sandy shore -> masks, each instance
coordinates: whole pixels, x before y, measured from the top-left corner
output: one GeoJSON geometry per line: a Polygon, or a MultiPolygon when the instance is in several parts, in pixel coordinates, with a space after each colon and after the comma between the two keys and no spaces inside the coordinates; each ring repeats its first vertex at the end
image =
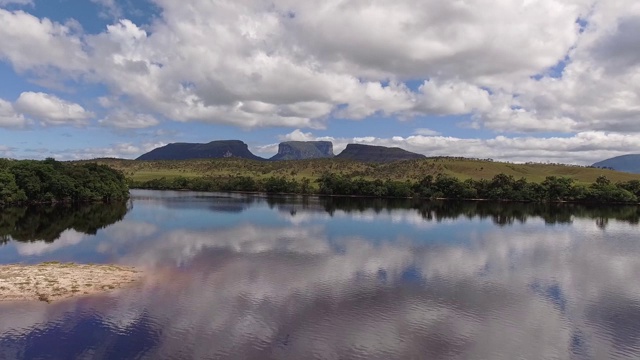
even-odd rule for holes
{"type": "Polygon", "coordinates": [[[49,302],[67,298],[106,292],[126,286],[141,279],[143,273],[130,267],[111,265],[83,265],[79,264],[50,262],[37,265],[6,265],[0,266],[0,301],[36,300],[49,302]]]}

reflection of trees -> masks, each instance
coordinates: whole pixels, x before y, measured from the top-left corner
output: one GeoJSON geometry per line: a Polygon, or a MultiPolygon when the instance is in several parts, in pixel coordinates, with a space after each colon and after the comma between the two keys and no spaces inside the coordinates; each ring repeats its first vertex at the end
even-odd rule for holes
{"type": "MultiPolygon", "coordinates": [[[[390,212],[397,209],[416,210],[425,220],[438,222],[460,218],[475,219],[489,219],[499,226],[507,226],[517,223],[525,223],[528,218],[540,218],[547,224],[570,224],[574,218],[601,219],[596,223],[603,229],[608,223],[607,219],[614,219],[634,224],[640,223],[640,206],[624,205],[605,206],[593,204],[563,203],[540,203],[481,201],[445,201],[399,198],[326,197],[287,195],[269,195],[265,197],[241,196],[228,197],[228,195],[199,196],[198,201],[214,212],[239,212],[251,206],[255,202],[266,202],[268,206],[295,216],[299,210],[315,212],[325,212],[332,216],[336,211],[353,212],[373,211],[377,213],[384,211],[390,212]]],[[[191,208],[195,207],[193,198],[187,197],[183,199],[162,199],[170,208],[191,208]]]]}
{"type": "Polygon", "coordinates": [[[607,227],[609,220],[608,218],[601,217],[597,217],[599,218],[596,218],[596,224],[600,229],[604,229],[607,227]]]}
{"type": "Polygon", "coordinates": [[[640,224],[640,206],[606,206],[579,204],[523,203],[501,202],[427,201],[411,199],[378,199],[344,198],[333,197],[335,198],[321,198],[322,206],[327,213],[332,214],[337,210],[348,212],[362,212],[366,210],[373,210],[378,213],[384,210],[389,211],[396,209],[416,209],[425,220],[441,222],[448,219],[469,218],[491,219],[495,224],[502,226],[526,222],[528,218],[542,218],[546,224],[570,224],[574,218],[582,218],[593,219],[602,228],[606,227],[609,219],[613,219],[633,224],[640,224]]]}
{"type": "Polygon", "coordinates": [[[43,207],[15,208],[5,208],[0,214],[0,244],[5,244],[10,239],[23,242],[34,241],[52,242],[58,239],[64,231],[70,229],[87,234],[93,235],[100,229],[122,220],[127,211],[127,203],[123,201],[109,204],[98,203],[79,206],[61,205],[43,207]]]}

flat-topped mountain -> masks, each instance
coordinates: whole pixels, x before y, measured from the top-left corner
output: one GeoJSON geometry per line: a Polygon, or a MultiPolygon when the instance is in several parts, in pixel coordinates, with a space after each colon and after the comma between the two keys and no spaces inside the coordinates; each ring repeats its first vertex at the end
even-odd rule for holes
{"type": "Polygon", "coordinates": [[[346,159],[364,162],[373,162],[384,163],[402,160],[421,159],[426,158],[426,156],[408,151],[397,147],[391,147],[377,146],[358,144],[348,144],[344,151],[337,155],[336,158],[341,159],[346,159]]]}
{"type": "Polygon", "coordinates": [[[204,144],[196,143],[174,143],[161,147],[155,149],[137,158],[137,160],[180,160],[197,159],[220,158],[241,158],[255,160],[266,160],[257,156],[250,152],[246,143],[238,140],[220,140],[204,144]]]}
{"type": "Polygon", "coordinates": [[[280,143],[279,146],[278,153],[270,159],[275,161],[280,160],[296,160],[320,158],[329,158],[334,157],[332,141],[289,141],[280,143]]]}
{"type": "Polygon", "coordinates": [[[630,154],[628,155],[624,155],[604,160],[600,162],[593,164],[594,167],[606,168],[610,168],[619,171],[627,172],[632,173],[640,173],[640,154],[630,154]]]}

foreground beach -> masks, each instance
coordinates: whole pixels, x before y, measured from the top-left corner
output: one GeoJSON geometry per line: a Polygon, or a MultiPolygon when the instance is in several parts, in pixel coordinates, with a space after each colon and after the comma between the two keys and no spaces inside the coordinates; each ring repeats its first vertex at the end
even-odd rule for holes
{"type": "Polygon", "coordinates": [[[0,301],[35,300],[49,302],[68,298],[105,292],[121,288],[137,281],[142,277],[142,272],[131,267],[112,265],[90,265],[67,263],[50,262],[36,265],[6,265],[0,266],[0,301]]]}

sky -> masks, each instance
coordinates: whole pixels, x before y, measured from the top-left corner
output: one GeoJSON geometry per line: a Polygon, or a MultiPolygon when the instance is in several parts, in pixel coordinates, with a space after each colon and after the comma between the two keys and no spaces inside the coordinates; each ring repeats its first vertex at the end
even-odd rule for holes
{"type": "Polygon", "coordinates": [[[324,0],[0,0],[0,157],[67,160],[106,157],[134,158],[156,147],[175,142],[204,142],[229,139],[244,140],[258,156],[269,157],[276,153],[278,142],[289,140],[332,140],[336,154],[349,143],[395,146],[430,156],[460,156],[518,162],[549,162],[587,165],[607,158],[640,151],[640,3],[635,0],[324,0]]]}

